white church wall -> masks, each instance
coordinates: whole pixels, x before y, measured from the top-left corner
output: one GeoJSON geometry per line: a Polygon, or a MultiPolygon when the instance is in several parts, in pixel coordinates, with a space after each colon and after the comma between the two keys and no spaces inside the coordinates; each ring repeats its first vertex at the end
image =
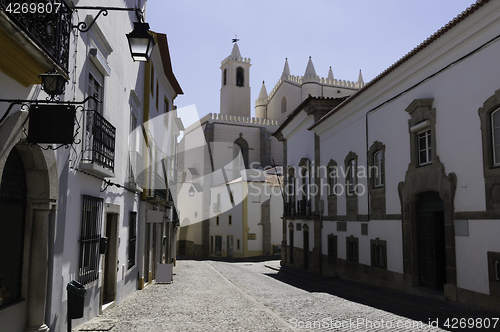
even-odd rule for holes
{"type": "Polygon", "coordinates": [[[267,108],[267,118],[272,119],[278,120],[281,124],[295,109],[295,108],[299,106],[302,101],[301,96],[301,89],[298,85],[287,82],[283,82],[277,89],[273,95],[270,95],[270,97],[267,108]],[[281,103],[284,96],[286,99],[286,112],[284,113],[281,112],[281,103]]]}

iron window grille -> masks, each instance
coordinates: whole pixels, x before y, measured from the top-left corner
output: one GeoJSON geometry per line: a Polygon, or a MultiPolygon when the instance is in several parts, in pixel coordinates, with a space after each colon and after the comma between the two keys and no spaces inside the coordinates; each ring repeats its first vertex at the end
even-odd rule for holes
{"type": "Polygon", "coordinates": [[[115,142],[116,132],[116,128],[99,113],[91,110],[87,110],[86,123],[86,129],[84,141],[84,151],[82,161],[94,163],[104,168],[114,171],[115,142]]]}
{"type": "Polygon", "coordinates": [[[129,218],[129,231],[128,254],[128,269],[132,268],[136,263],[136,247],[137,229],[136,231],[137,223],[137,212],[133,211],[130,211],[129,218]]]}
{"type": "Polygon", "coordinates": [[[79,281],[83,284],[87,284],[98,279],[99,271],[99,261],[100,263],[99,247],[101,236],[103,213],[103,208],[104,204],[102,198],[86,195],[82,195],[82,215],[81,226],[80,249],[79,272],[79,281]]]}

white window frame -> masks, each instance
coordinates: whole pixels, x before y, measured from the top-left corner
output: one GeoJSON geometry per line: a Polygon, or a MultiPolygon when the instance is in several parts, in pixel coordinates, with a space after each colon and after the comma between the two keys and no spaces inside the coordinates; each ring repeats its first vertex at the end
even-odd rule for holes
{"type": "Polygon", "coordinates": [[[355,188],[357,183],[357,168],[356,161],[355,159],[351,159],[348,164],[347,176],[347,180],[348,192],[349,193],[351,194],[355,192],[355,188]]]}
{"type": "Polygon", "coordinates": [[[380,188],[384,186],[384,151],[382,150],[377,150],[373,155],[373,164],[375,173],[374,174],[374,187],[376,188],[380,188]]]}
{"type": "Polygon", "coordinates": [[[423,166],[432,164],[432,137],[431,128],[425,128],[427,129],[417,132],[416,136],[417,144],[418,164],[419,166],[423,166]],[[426,144],[424,148],[421,145],[421,139],[420,139],[423,134],[425,139],[426,144]],[[426,160],[424,161],[421,160],[421,152],[425,152],[424,151],[426,152],[426,160]]]}
{"type": "Polygon", "coordinates": [[[500,113],[500,108],[497,108],[495,111],[491,112],[490,116],[491,118],[491,125],[492,153],[493,159],[492,157],[493,162],[493,166],[500,166],[500,155],[495,154],[496,147],[500,147],[500,141],[498,142],[495,141],[495,130],[500,131],[500,123],[495,124],[494,120],[494,116],[496,113],[500,113]]]}

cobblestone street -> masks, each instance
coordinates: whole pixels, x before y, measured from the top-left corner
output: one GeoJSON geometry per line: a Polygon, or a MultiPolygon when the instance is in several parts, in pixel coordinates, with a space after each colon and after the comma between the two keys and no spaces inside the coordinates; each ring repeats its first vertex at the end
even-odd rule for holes
{"type": "Polygon", "coordinates": [[[129,296],[119,305],[106,311],[100,316],[80,326],[74,328],[74,331],[255,331],[442,331],[443,329],[428,326],[429,322],[438,322],[441,327],[445,323],[446,317],[361,295],[354,294],[341,290],[336,291],[313,282],[282,272],[278,272],[279,261],[257,262],[235,262],[179,260],[174,270],[174,282],[170,284],[153,284],[129,296]]]}

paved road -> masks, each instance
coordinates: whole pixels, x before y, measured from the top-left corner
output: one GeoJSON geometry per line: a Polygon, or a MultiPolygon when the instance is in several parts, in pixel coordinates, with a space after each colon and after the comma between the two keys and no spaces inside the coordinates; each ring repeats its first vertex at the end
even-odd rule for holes
{"type": "Polygon", "coordinates": [[[99,317],[82,326],[75,328],[75,331],[100,331],[113,326],[112,331],[146,331],[150,332],[163,331],[417,331],[444,331],[436,327],[430,327],[427,323],[439,321],[441,327],[447,317],[440,317],[414,309],[339,290],[332,290],[289,274],[280,273],[265,266],[267,262],[233,262],[180,260],[174,270],[174,282],[170,284],[154,284],[132,294],[119,305],[107,311],[99,317]]]}

